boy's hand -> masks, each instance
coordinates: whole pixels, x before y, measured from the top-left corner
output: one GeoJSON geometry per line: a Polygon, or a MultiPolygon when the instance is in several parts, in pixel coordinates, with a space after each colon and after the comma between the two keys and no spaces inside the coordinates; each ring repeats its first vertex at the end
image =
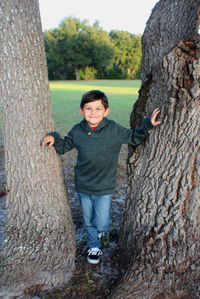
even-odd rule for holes
{"type": "Polygon", "coordinates": [[[50,135],[46,135],[43,139],[41,145],[43,147],[47,144],[49,143],[48,147],[51,147],[54,143],[54,137],[50,135]]]}
{"type": "Polygon", "coordinates": [[[160,109],[158,108],[156,108],[153,112],[151,116],[151,122],[153,126],[157,126],[158,125],[162,123],[160,121],[156,121],[156,118],[159,113],[160,113],[160,109]]]}

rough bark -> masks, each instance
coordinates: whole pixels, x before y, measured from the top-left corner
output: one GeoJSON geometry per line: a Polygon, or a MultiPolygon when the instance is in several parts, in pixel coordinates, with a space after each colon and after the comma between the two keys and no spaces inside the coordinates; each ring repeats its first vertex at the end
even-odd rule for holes
{"type": "Polygon", "coordinates": [[[18,295],[29,289],[39,288],[48,289],[54,287],[61,286],[68,281],[74,267],[75,247],[75,235],[68,201],[63,179],[62,166],[60,160],[53,149],[41,148],[40,141],[45,134],[53,129],[53,124],[45,54],[44,50],[43,39],[39,10],[38,0],[1,0],[0,7],[0,22],[1,32],[0,39],[1,49],[0,53],[1,81],[1,97],[6,169],[7,174],[6,223],[4,233],[4,240],[1,246],[0,256],[1,260],[0,277],[0,296],[18,295]]]}
{"type": "Polygon", "coordinates": [[[140,123],[143,116],[152,112],[155,107],[160,107],[162,124],[153,130],[145,144],[135,148],[130,148],[128,167],[128,181],[127,200],[122,222],[120,242],[123,255],[130,261],[128,270],[113,294],[113,298],[172,298],[200,298],[200,232],[199,228],[200,222],[200,153],[199,138],[200,126],[199,122],[200,112],[200,40],[198,32],[199,24],[200,1],[194,0],[181,0],[177,1],[161,0],[155,7],[147,24],[142,40],[143,50],[142,73],[142,83],[138,100],[133,109],[131,117],[131,126],[135,127],[140,123]]]}

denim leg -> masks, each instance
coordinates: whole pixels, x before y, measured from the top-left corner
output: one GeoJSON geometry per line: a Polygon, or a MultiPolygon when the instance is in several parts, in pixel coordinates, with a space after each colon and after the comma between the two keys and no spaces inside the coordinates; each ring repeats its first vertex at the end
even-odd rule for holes
{"type": "Polygon", "coordinates": [[[87,241],[89,248],[100,247],[101,243],[97,237],[97,232],[105,231],[108,229],[109,221],[109,215],[110,207],[111,195],[104,195],[99,196],[89,195],[81,193],[78,193],[78,197],[82,208],[83,224],[83,226],[86,232],[87,236],[87,241]]]}
{"type": "Polygon", "coordinates": [[[78,197],[81,205],[82,211],[83,223],[83,227],[86,233],[87,237],[87,243],[89,247],[89,248],[100,247],[100,243],[97,237],[97,232],[96,228],[93,223],[93,213],[94,215],[93,201],[90,195],[85,194],[81,193],[78,193],[78,197]]]}
{"type": "Polygon", "coordinates": [[[109,226],[110,218],[110,211],[111,195],[104,195],[102,196],[92,196],[94,201],[94,220],[93,222],[96,228],[98,233],[103,232],[107,232],[109,226]]]}

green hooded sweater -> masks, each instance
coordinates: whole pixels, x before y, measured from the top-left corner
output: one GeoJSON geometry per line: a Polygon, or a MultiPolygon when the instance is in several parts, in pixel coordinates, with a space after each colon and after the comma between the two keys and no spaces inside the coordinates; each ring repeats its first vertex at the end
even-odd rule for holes
{"type": "Polygon", "coordinates": [[[74,169],[75,175],[75,188],[77,192],[93,195],[103,195],[110,194],[114,191],[116,182],[116,175],[118,163],[118,157],[122,144],[128,144],[137,145],[143,142],[146,138],[148,134],[148,130],[154,128],[149,117],[144,117],[141,127],[134,130],[126,128],[111,120],[104,118],[94,131],[90,127],[85,119],[78,123],[69,131],[68,135],[63,138],[56,132],[51,132],[47,135],[52,135],[54,138],[54,143],[53,145],[57,153],[62,154],[76,148],[78,152],[76,164],[74,169]]]}

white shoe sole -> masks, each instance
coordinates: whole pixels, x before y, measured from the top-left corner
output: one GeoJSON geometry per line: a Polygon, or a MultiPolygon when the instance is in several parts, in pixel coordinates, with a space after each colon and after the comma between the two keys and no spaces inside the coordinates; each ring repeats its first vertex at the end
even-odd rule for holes
{"type": "Polygon", "coordinates": [[[95,261],[96,260],[90,260],[92,259],[88,258],[87,259],[90,264],[98,264],[100,261],[100,259],[95,261]]]}

